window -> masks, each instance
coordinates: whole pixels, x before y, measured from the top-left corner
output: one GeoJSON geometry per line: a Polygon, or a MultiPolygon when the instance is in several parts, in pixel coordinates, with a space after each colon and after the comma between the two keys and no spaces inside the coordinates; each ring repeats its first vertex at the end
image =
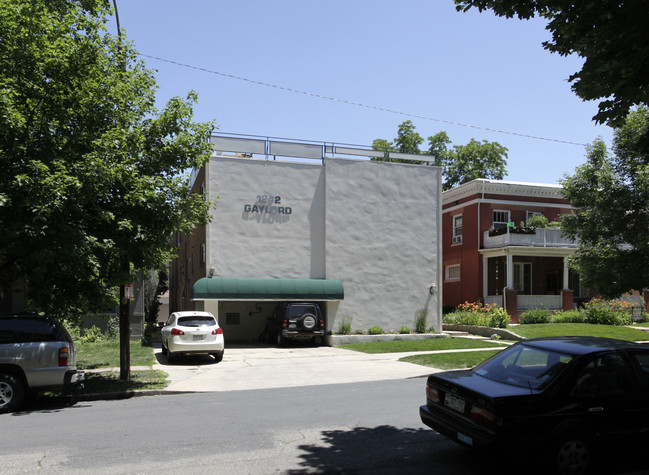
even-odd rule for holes
{"type": "Polygon", "coordinates": [[[446,266],[445,271],[445,280],[460,280],[460,272],[461,268],[460,264],[455,264],[457,265],[450,265],[446,266]]]}
{"type": "Polygon", "coordinates": [[[510,211],[506,210],[493,210],[493,227],[496,229],[506,227],[510,221],[510,211]]]}
{"type": "Polygon", "coordinates": [[[454,244],[458,243],[462,243],[462,215],[453,216],[453,228],[452,243],[454,244]]]}

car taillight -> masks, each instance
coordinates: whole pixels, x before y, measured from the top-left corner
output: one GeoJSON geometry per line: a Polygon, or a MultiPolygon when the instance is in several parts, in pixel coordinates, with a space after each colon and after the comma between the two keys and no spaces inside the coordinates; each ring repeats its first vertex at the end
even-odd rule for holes
{"type": "Polygon", "coordinates": [[[59,349],[59,366],[68,366],[69,354],[69,348],[65,347],[59,349]]]}
{"type": "Polygon", "coordinates": [[[323,329],[324,329],[324,321],[322,320],[318,321],[320,322],[320,328],[323,329]]]}
{"type": "Polygon", "coordinates": [[[288,320],[283,320],[282,324],[283,328],[287,328],[288,326],[288,320]]]}
{"type": "Polygon", "coordinates": [[[218,328],[212,331],[212,335],[216,335],[223,334],[223,332],[221,328],[218,328]]]}
{"type": "Polygon", "coordinates": [[[426,388],[426,394],[427,400],[436,403],[440,403],[441,400],[439,392],[437,389],[427,385],[426,388]]]}
{"type": "Polygon", "coordinates": [[[473,405],[470,412],[471,418],[475,421],[480,424],[488,427],[495,428],[499,427],[502,423],[502,419],[492,411],[479,406],[473,405]]]}
{"type": "Polygon", "coordinates": [[[181,330],[176,328],[172,328],[171,332],[171,335],[183,335],[185,334],[184,331],[181,330]]]}

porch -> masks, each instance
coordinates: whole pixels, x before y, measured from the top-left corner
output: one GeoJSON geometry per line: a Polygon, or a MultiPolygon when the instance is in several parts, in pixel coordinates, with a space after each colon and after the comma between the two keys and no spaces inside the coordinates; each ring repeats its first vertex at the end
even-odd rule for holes
{"type": "Polygon", "coordinates": [[[536,234],[517,234],[508,232],[497,236],[490,236],[485,232],[485,247],[480,250],[482,257],[482,280],[483,288],[482,293],[485,304],[497,305],[505,308],[512,318],[512,322],[517,322],[521,311],[540,307],[559,310],[573,309],[575,299],[587,293],[580,288],[578,276],[570,271],[567,264],[567,258],[576,252],[577,246],[562,237],[559,229],[540,229],[536,234]]]}

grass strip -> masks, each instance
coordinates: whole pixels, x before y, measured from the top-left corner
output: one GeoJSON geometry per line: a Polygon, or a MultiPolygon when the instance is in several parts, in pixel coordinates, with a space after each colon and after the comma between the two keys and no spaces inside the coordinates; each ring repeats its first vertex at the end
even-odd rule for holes
{"type": "Polygon", "coordinates": [[[557,336],[587,336],[606,337],[631,341],[645,341],[649,340],[649,333],[644,331],[622,326],[599,325],[591,324],[570,323],[560,324],[549,323],[547,324],[524,324],[508,328],[520,336],[527,338],[531,338],[557,336]]]}
{"type": "Polygon", "coordinates": [[[108,372],[86,373],[86,380],[84,386],[84,390],[80,393],[99,393],[163,389],[169,384],[166,379],[167,375],[164,371],[150,369],[152,370],[131,371],[129,380],[123,381],[119,379],[119,372],[108,372]]]}
{"type": "Polygon", "coordinates": [[[445,337],[420,340],[407,340],[376,342],[356,343],[341,345],[338,347],[370,354],[403,352],[428,351],[437,351],[453,349],[464,349],[485,348],[502,346],[502,344],[488,341],[466,338],[445,337]]]}
{"type": "Polygon", "coordinates": [[[426,354],[408,356],[400,359],[399,361],[407,362],[438,369],[445,370],[472,368],[502,350],[486,350],[484,351],[478,351],[454,353],[426,354]]]}

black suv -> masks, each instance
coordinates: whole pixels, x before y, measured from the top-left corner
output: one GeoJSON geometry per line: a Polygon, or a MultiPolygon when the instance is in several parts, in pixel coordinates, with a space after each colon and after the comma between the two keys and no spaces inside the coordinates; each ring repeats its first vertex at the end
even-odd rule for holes
{"type": "Polygon", "coordinates": [[[0,413],[13,411],[21,405],[27,393],[48,390],[58,390],[79,385],[84,379],[84,373],[76,369],[76,349],[72,339],[64,327],[51,318],[35,315],[12,315],[10,316],[0,316],[0,413]]]}
{"type": "Polygon", "coordinates": [[[302,341],[311,340],[315,344],[321,344],[325,334],[325,326],[323,317],[319,305],[315,303],[298,302],[294,303],[287,302],[278,305],[269,319],[265,332],[267,340],[274,341],[280,346],[284,345],[287,340],[297,340],[302,341]]]}

